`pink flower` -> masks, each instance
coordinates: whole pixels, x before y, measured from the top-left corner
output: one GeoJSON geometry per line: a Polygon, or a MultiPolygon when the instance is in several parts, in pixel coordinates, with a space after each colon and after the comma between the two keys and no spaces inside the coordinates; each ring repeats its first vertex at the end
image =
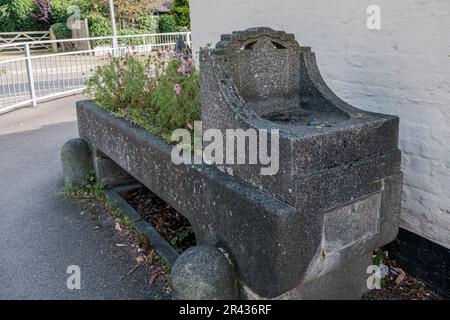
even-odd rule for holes
{"type": "Polygon", "coordinates": [[[174,89],[173,89],[177,96],[179,96],[181,93],[181,86],[178,84],[177,83],[174,87],[174,89]]]}
{"type": "Polygon", "coordinates": [[[177,72],[184,74],[186,73],[186,67],[184,64],[180,66],[177,70],[177,72]]]}
{"type": "Polygon", "coordinates": [[[190,124],[187,124],[187,128],[192,131],[193,129],[193,128],[192,124],[188,123],[190,124]]]}

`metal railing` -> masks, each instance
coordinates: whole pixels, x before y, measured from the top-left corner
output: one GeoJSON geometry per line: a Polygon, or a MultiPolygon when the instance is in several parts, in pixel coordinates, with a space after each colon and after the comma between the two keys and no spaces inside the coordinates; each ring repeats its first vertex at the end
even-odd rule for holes
{"type": "Polygon", "coordinates": [[[188,46],[192,45],[189,31],[179,33],[149,34],[118,36],[118,48],[113,48],[112,36],[72,39],[39,41],[40,43],[56,46],[65,52],[32,54],[30,48],[30,43],[0,45],[0,49],[19,45],[23,47],[24,53],[21,57],[8,57],[4,60],[0,60],[0,114],[11,111],[24,106],[35,106],[41,101],[66,95],[82,92],[85,87],[85,83],[93,74],[97,67],[107,64],[113,57],[123,56],[130,53],[149,56],[160,50],[173,50],[180,36],[188,46]],[[73,43],[89,43],[88,47],[93,49],[70,51],[75,47],[73,43]]]}

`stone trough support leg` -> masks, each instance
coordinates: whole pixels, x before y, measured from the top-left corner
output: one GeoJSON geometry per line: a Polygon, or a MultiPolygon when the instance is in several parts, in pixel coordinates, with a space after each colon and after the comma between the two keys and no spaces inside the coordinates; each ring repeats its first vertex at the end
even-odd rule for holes
{"type": "Polygon", "coordinates": [[[66,142],[61,151],[61,156],[65,187],[69,188],[72,187],[78,187],[87,184],[87,177],[93,168],[89,145],[84,139],[76,138],[66,142]]]}
{"type": "Polygon", "coordinates": [[[96,176],[97,182],[98,182],[110,187],[118,185],[124,184],[135,181],[135,179],[117,164],[99,150],[94,149],[92,153],[93,160],[96,176]]]}
{"type": "Polygon", "coordinates": [[[368,268],[372,263],[372,252],[354,259],[346,263],[341,265],[336,269],[300,286],[300,287],[289,292],[281,296],[280,299],[322,300],[358,300],[369,290],[367,286],[367,280],[372,275],[367,273],[368,268]]]}
{"type": "Polygon", "coordinates": [[[178,300],[237,300],[239,297],[239,292],[237,278],[232,264],[221,250],[212,246],[200,245],[189,249],[182,254],[176,261],[172,269],[171,277],[173,290],[172,291],[173,299],[178,300]]]}

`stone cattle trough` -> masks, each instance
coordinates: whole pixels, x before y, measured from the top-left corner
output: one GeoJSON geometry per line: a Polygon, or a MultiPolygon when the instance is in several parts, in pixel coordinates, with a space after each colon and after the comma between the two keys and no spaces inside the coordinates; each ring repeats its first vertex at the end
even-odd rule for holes
{"type": "MultiPolygon", "coordinates": [[[[155,193],[188,219],[192,225],[200,248],[219,248],[234,271],[240,299],[277,298],[295,299],[360,298],[365,289],[373,250],[395,239],[398,229],[402,180],[400,169],[401,154],[397,148],[398,118],[359,110],[340,100],[328,87],[320,76],[314,56],[309,47],[300,47],[293,35],[258,27],[224,36],[214,49],[202,49],[200,57],[203,129],[277,129],[279,133],[279,171],[273,175],[260,175],[260,165],[228,164],[228,172],[215,165],[199,164],[174,164],[171,160],[172,147],[161,139],[112,115],[89,101],[77,102],[79,135],[88,143],[98,177],[111,185],[123,183],[129,174],[155,193]]],[[[208,263],[208,255],[190,259],[188,254],[173,271],[182,273],[187,264],[208,263]]],[[[234,281],[232,276],[219,274],[229,269],[217,267],[216,284],[223,287],[223,281],[234,281]]],[[[222,298],[238,298],[237,294],[224,294],[222,298]]]]}

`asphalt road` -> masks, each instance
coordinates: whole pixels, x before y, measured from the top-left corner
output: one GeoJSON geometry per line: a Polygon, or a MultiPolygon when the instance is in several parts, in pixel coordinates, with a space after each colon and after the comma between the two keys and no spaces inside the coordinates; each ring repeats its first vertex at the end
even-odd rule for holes
{"type": "Polygon", "coordinates": [[[135,262],[129,252],[129,248],[114,246],[121,241],[114,229],[106,224],[97,229],[91,217],[87,214],[82,214],[82,210],[76,203],[66,199],[60,194],[63,190],[62,175],[59,152],[63,144],[69,139],[77,136],[75,102],[81,96],[73,96],[41,104],[34,108],[26,108],[9,113],[0,115],[0,299],[158,299],[163,297],[161,290],[156,283],[152,288],[144,290],[146,275],[144,268],[140,268],[135,272],[121,280],[135,266],[135,262]],[[69,265],[79,266],[81,271],[81,289],[69,290],[66,285],[69,275],[65,272],[69,265]]]}
{"type": "MultiPolygon", "coordinates": [[[[35,81],[35,89],[39,95],[39,91],[49,91],[52,93],[63,92],[68,89],[81,88],[83,87],[86,80],[85,78],[77,77],[71,78],[68,77],[63,79],[59,79],[44,81],[35,81]]],[[[0,84],[0,101],[3,96],[16,95],[25,95],[29,96],[29,87],[28,82],[16,82],[11,84],[5,85],[0,84]]]]}

